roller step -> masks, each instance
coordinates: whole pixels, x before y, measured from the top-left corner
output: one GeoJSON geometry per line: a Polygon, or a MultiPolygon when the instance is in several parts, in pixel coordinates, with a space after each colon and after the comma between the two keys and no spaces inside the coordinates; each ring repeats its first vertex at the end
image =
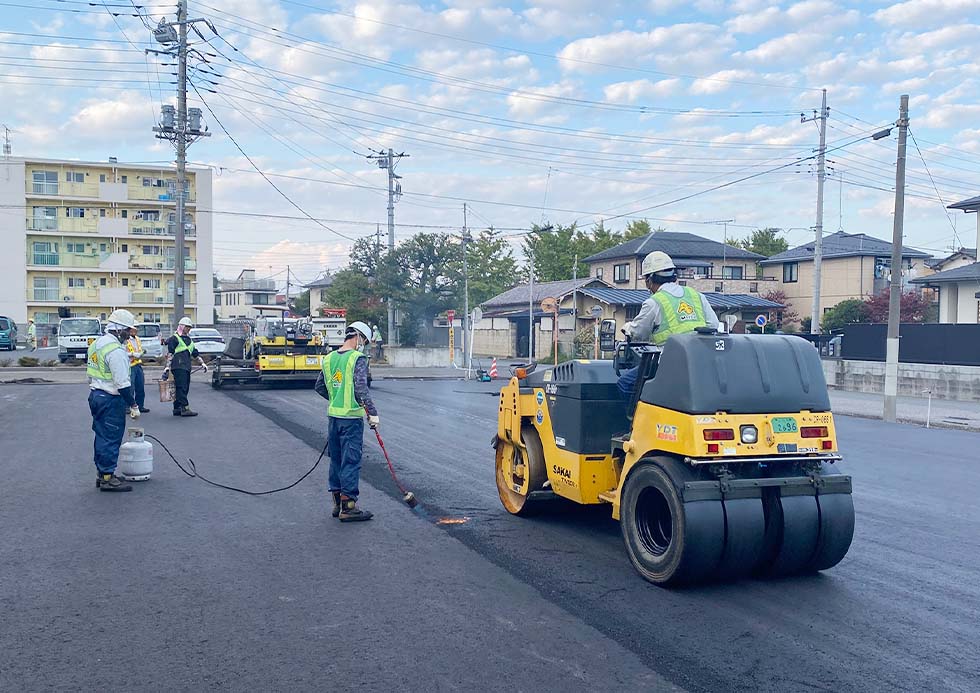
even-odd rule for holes
{"type": "Polygon", "coordinates": [[[616,494],[616,488],[611,490],[605,491],[598,493],[598,499],[603,502],[614,503],[616,494]]]}

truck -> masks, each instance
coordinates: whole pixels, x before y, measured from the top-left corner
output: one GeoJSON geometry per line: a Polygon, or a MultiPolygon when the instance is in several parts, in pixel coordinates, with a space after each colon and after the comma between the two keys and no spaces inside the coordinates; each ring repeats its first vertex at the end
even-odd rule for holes
{"type": "Polygon", "coordinates": [[[98,318],[86,317],[69,317],[60,319],[57,329],[58,356],[59,362],[64,363],[75,360],[84,362],[87,358],[88,346],[102,335],[102,324],[98,318]]]}
{"type": "Polygon", "coordinates": [[[322,317],[314,317],[311,319],[314,331],[321,335],[322,342],[333,350],[338,348],[344,343],[344,334],[347,326],[346,313],[346,309],[340,309],[326,308],[321,311],[322,317]]]}

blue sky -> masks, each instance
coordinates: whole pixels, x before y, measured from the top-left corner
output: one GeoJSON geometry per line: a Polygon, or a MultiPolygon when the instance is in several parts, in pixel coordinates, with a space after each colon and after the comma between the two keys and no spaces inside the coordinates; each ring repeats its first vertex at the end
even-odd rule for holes
{"type": "MultiPolygon", "coordinates": [[[[730,236],[744,236],[757,226],[782,226],[791,245],[806,241],[815,216],[817,126],[799,119],[819,108],[821,88],[828,89],[830,158],[824,228],[891,237],[896,136],[874,142],[868,136],[896,119],[900,93],[911,94],[911,129],[919,148],[909,142],[906,243],[940,255],[950,246],[975,244],[974,218],[946,214],[942,206],[980,193],[980,0],[910,0],[906,2],[772,2],[545,0],[506,3],[477,0],[432,1],[208,0],[190,3],[191,16],[211,19],[219,38],[202,25],[201,54],[190,104],[202,107],[213,136],[192,146],[190,160],[215,167],[215,266],[226,276],[247,265],[274,274],[289,263],[302,280],[345,263],[348,245],[386,222],[385,176],[365,155],[385,147],[410,154],[397,167],[404,194],[397,206],[398,240],[422,230],[450,233],[462,223],[462,202],[467,201],[471,228],[494,224],[519,245],[521,230],[536,222],[624,225],[631,217],[721,240],[725,218],[730,236]],[[255,171],[242,151],[294,202],[332,230],[308,221],[255,171]]],[[[174,103],[172,67],[141,52],[153,45],[148,27],[175,8],[158,0],[140,4],[109,0],[101,7],[65,0],[12,1],[5,4],[0,29],[0,121],[11,127],[15,155],[166,162],[174,153],[150,134],[161,103],[174,103]]]]}

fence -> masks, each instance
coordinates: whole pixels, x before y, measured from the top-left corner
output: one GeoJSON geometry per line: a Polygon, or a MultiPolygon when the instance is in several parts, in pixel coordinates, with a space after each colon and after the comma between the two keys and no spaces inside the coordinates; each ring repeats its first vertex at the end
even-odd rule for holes
{"type": "MultiPolygon", "coordinates": [[[[899,362],[944,365],[980,366],[980,324],[901,324],[900,329],[899,362]]],[[[844,328],[841,354],[844,359],[863,361],[885,361],[887,326],[883,324],[848,325],[844,328]]]]}

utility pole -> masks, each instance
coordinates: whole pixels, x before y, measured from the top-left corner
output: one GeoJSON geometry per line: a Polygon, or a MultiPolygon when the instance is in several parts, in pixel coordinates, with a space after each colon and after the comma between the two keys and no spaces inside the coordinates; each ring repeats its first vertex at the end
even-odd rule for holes
{"type": "MultiPolygon", "coordinates": [[[[410,156],[404,153],[395,154],[390,147],[387,151],[378,151],[366,158],[376,161],[379,168],[387,169],[388,189],[388,248],[390,254],[394,249],[395,244],[394,235],[394,206],[397,200],[401,195],[401,184],[396,182],[402,178],[394,172],[396,160],[410,156]]],[[[388,311],[388,326],[389,344],[398,344],[395,326],[394,305],[390,294],[386,299],[388,311]]]]}
{"type": "Polygon", "coordinates": [[[533,294],[534,288],[534,277],[533,256],[529,251],[528,255],[529,277],[529,325],[528,348],[528,354],[529,362],[534,361],[534,353],[533,349],[534,337],[534,298],[533,294]]]}
{"type": "Polygon", "coordinates": [[[290,304],[289,300],[290,296],[290,290],[291,286],[290,279],[290,266],[288,263],[287,266],[286,289],[285,295],[287,312],[289,310],[290,304]]]}
{"type": "Polygon", "coordinates": [[[819,334],[821,313],[820,307],[821,303],[822,242],[823,230],[824,195],[824,186],[826,175],[826,122],[829,115],[826,89],[822,89],[821,109],[819,115],[815,114],[810,118],[804,118],[801,113],[801,123],[813,121],[818,121],[819,133],[819,139],[817,181],[817,198],[813,270],[814,274],[813,285],[813,299],[811,309],[811,334],[819,334]]]}
{"type": "MultiPolygon", "coordinates": [[[[577,357],[575,346],[575,338],[577,334],[577,282],[578,258],[575,254],[573,264],[573,317],[572,340],[572,359],[577,357]]],[[[558,314],[556,312],[554,329],[558,331],[558,314]]]]}
{"type": "Polygon", "coordinates": [[[10,159],[12,152],[11,140],[10,135],[10,128],[3,124],[4,135],[3,152],[4,159],[10,159]]]}
{"type": "Polygon", "coordinates": [[[892,245],[890,290],[887,332],[883,419],[889,422],[895,422],[897,414],[897,401],[900,330],[900,305],[902,289],[902,266],[906,165],[906,148],[909,119],[908,112],[909,95],[902,95],[900,99],[900,114],[896,124],[899,129],[892,245]]]}
{"type": "Polygon", "coordinates": [[[163,18],[153,32],[157,42],[169,48],[163,51],[149,50],[145,52],[177,58],[178,65],[177,82],[177,108],[175,114],[172,106],[162,105],[160,126],[152,128],[158,138],[170,140],[176,148],[176,170],[177,178],[175,187],[176,207],[174,236],[175,241],[174,292],[174,326],[184,316],[185,308],[184,282],[185,268],[185,247],[186,203],[189,189],[186,173],[186,154],[188,146],[199,137],[211,136],[202,128],[200,108],[187,108],[187,79],[188,27],[196,22],[207,23],[205,19],[187,19],[187,0],[178,0],[177,22],[166,22],[163,18]]]}
{"type": "Polygon", "coordinates": [[[467,203],[463,202],[463,221],[462,238],[463,260],[464,286],[464,294],[463,345],[463,357],[465,369],[465,377],[468,381],[471,366],[468,349],[470,321],[468,287],[468,261],[467,257],[468,253],[467,245],[470,240],[467,224],[467,203]]]}

